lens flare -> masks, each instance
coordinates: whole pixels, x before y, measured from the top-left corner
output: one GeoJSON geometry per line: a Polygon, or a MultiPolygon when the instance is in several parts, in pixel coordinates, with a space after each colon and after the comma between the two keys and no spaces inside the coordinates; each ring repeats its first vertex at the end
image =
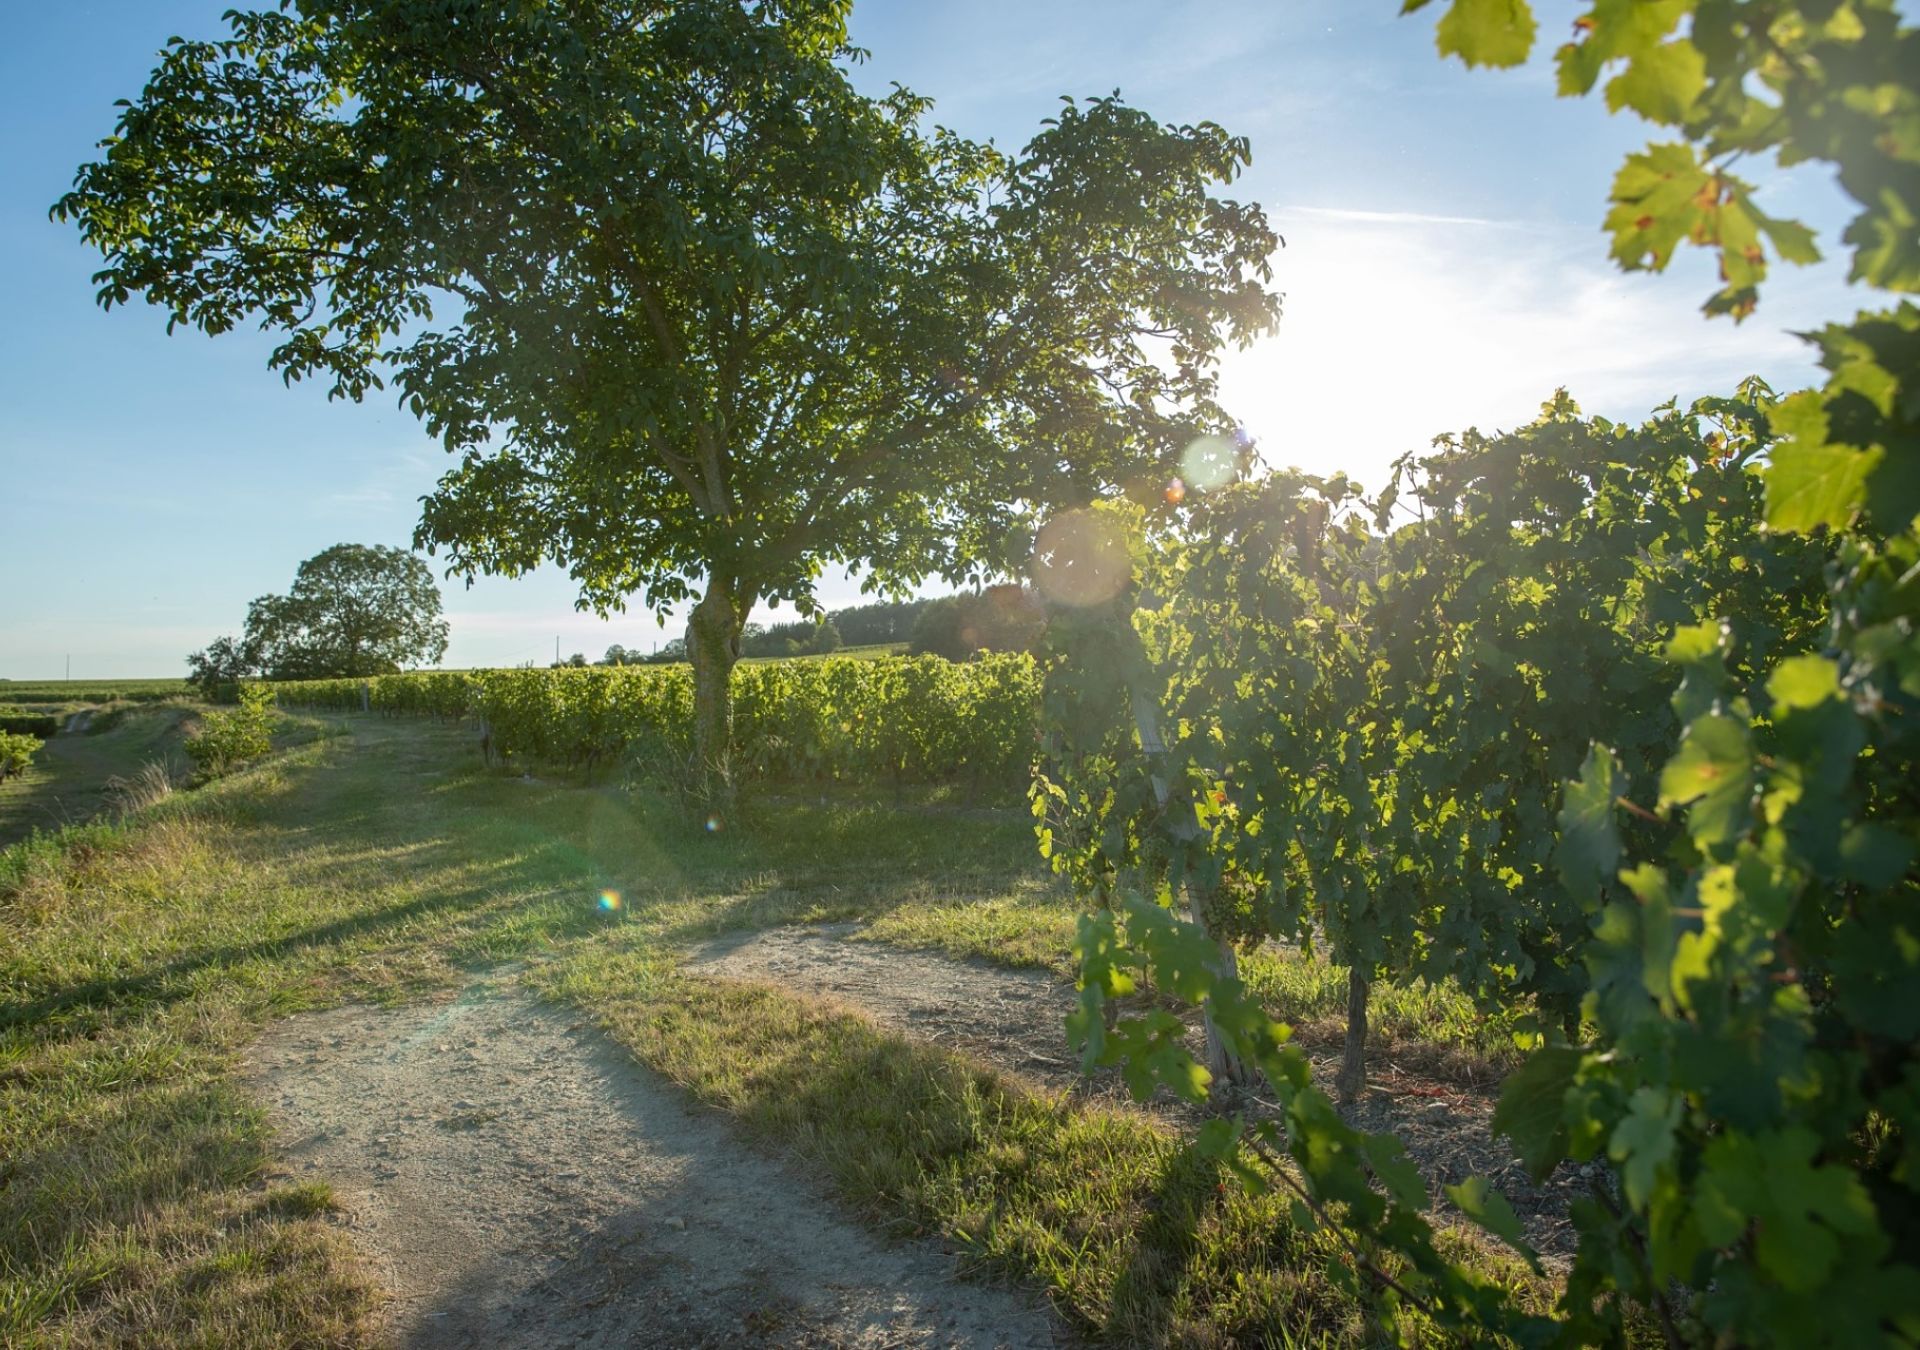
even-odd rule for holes
{"type": "Polygon", "coordinates": [[[720,831],[722,827],[722,823],[721,818],[717,815],[710,815],[705,822],[705,828],[710,833],[716,833],[720,831]]]}
{"type": "Polygon", "coordinates": [[[611,912],[618,911],[622,904],[622,897],[616,890],[606,889],[599,894],[598,904],[600,909],[605,912],[611,912]]]}
{"type": "Polygon", "coordinates": [[[1131,579],[1131,562],[1125,537],[1117,523],[1088,510],[1072,510],[1055,517],[1040,529],[1036,538],[1033,565],[1034,584],[1047,599],[1080,608],[1103,603],[1119,595],[1131,579]]]}
{"type": "Polygon", "coordinates": [[[1177,506],[1183,501],[1186,493],[1185,483],[1177,476],[1170,480],[1163,494],[1165,500],[1168,504],[1177,506]]]}
{"type": "Polygon", "coordinates": [[[1181,477],[1186,487],[1203,492],[1224,486],[1237,475],[1240,458],[1240,448],[1232,438],[1216,435],[1198,437],[1188,445],[1181,458],[1181,477]]]}

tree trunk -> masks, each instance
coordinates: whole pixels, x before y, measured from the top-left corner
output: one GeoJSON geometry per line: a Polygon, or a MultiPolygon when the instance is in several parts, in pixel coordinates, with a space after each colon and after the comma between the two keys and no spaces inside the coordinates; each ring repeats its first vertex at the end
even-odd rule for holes
{"type": "MultiPolygon", "coordinates": [[[[1206,1065],[1215,1083],[1240,1088],[1251,1087],[1253,1076],[1243,1061],[1230,1050],[1212,1014],[1211,1004],[1203,1005],[1203,1020],[1206,1042],[1206,1065]]],[[[1213,963],[1216,975],[1228,978],[1237,978],[1237,957],[1231,942],[1215,937],[1208,928],[1203,900],[1190,884],[1188,890],[1190,915],[1196,926],[1213,941],[1217,951],[1217,957],[1213,963]]]]}
{"type": "Polygon", "coordinates": [[[1342,1063],[1337,1082],[1338,1095],[1341,1103],[1352,1103],[1365,1087],[1365,1047],[1367,1028],[1369,981],[1363,967],[1356,965],[1350,970],[1348,995],[1347,1026],[1342,1063]]]}
{"type": "Polygon", "coordinates": [[[733,800],[730,767],[731,731],[731,673],[739,658],[739,644],[743,623],[741,606],[729,582],[711,578],[706,593],[690,614],[687,642],[694,683],[695,760],[693,767],[693,791],[702,804],[717,809],[730,809],[733,800]]]}

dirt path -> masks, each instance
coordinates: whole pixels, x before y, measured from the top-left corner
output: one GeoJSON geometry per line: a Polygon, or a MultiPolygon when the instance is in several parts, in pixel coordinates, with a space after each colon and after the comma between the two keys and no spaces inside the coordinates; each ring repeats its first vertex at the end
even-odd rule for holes
{"type": "Polygon", "coordinates": [[[274,1114],[292,1176],[333,1182],[351,1230],[395,1294],[384,1329],[407,1347],[578,1346],[1038,1347],[1056,1344],[1053,1321],[1035,1298],[952,1279],[953,1260],[928,1243],[886,1243],[839,1215],[820,1188],[738,1143],[721,1117],[695,1111],[584,1024],[494,981],[479,980],[452,1003],[387,1010],[354,1007],[289,1019],[271,1029],[253,1051],[253,1085],[274,1114]]]}
{"type": "MultiPolygon", "coordinates": [[[[1113,1075],[1086,1080],[1066,1044],[1064,1022],[1077,1000],[1073,987],[1042,971],[1019,970],[850,939],[858,924],[773,929],[706,943],[690,955],[686,968],[695,973],[769,982],[806,993],[836,996],[892,1029],[977,1056],[1054,1089],[1105,1097],[1124,1097],[1125,1089],[1113,1075]]],[[[1493,1094],[1463,1090],[1457,1083],[1403,1071],[1375,1057],[1367,1092],[1342,1114],[1360,1130],[1397,1133],[1437,1198],[1442,1184],[1457,1184],[1470,1175],[1486,1176],[1512,1202],[1534,1247],[1555,1263],[1571,1256],[1576,1237],[1566,1217],[1568,1202],[1585,1184],[1577,1169],[1567,1165],[1542,1185],[1534,1185],[1506,1146],[1490,1134],[1493,1094]]],[[[1339,1061],[1338,1051],[1303,1045],[1322,1087],[1331,1093],[1339,1061]]],[[[1199,1048],[1198,1015],[1188,1018],[1195,1049],[1199,1048]]],[[[1170,1099],[1166,1109],[1185,1111],[1170,1099]]]]}

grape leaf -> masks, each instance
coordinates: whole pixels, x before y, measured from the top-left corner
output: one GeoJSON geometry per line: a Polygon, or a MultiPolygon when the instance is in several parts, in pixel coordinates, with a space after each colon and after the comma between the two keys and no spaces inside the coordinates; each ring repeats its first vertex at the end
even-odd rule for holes
{"type": "Polygon", "coordinates": [[[1619,869],[1621,846],[1614,812],[1621,785],[1618,760],[1610,749],[1595,743],[1590,749],[1579,778],[1567,783],[1558,819],[1562,835],[1555,854],[1564,883],[1577,900],[1590,909],[1599,902],[1602,887],[1613,880],[1619,869]]]}
{"type": "Polygon", "coordinates": [[[1531,50],[1537,26],[1528,0],[1454,0],[1436,28],[1436,41],[1441,56],[1456,55],[1469,66],[1513,67],[1524,63],[1531,50]]]}
{"type": "Polygon", "coordinates": [[[1444,1190],[1460,1210],[1486,1231],[1499,1238],[1524,1256],[1537,1274],[1542,1271],[1537,1255],[1526,1241],[1524,1231],[1509,1202],[1482,1177],[1475,1175],[1456,1185],[1448,1185],[1444,1190]]]}
{"type": "Polygon", "coordinates": [[[1546,1047],[1536,1052],[1504,1081],[1491,1124],[1494,1133],[1509,1138],[1534,1180],[1542,1180],[1566,1154],[1570,1137],[1565,1118],[1565,1097],[1574,1080],[1583,1055],[1572,1047],[1546,1047]]]}
{"type": "Polygon", "coordinates": [[[1664,768],[1660,780],[1659,804],[1663,807],[1690,805],[1689,832],[1702,846],[1723,843],[1744,831],[1749,823],[1754,780],[1754,760],[1747,727],[1742,721],[1723,714],[1710,714],[1695,719],[1688,727],[1680,749],[1664,768]]]}

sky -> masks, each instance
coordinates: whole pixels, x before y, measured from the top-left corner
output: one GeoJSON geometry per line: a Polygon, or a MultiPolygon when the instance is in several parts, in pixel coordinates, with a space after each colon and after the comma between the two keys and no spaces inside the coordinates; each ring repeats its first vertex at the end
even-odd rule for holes
{"type": "MultiPolygon", "coordinates": [[[[1434,55],[1431,11],[1402,20],[1391,0],[856,0],[852,37],[872,54],[853,78],[874,93],[897,81],[935,99],[934,121],[1017,150],[1066,95],[1121,94],[1168,123],[1213,120],[1252,140],[1253,166],[1225,195],[1261,203],[1286,241],[1273,263],[1285,310],[1278,334],[1224,360],[1222,402],[1258,439],[1267,461],[1379,483],[1390,460],[1446,431],[1520,426],[1561,385],[1590,413],[1635,420],[1669,397],[1729,391],[1747,373],[1793,389],[1815,377],[1807,347],[1791,334],[1859,309],[1837,254],[1845,200],[1818,168],[1757,172],[1763,207],[1816,226],[1830,261],[1776,272],[1755,317],[1738,326],[1697,313],[1714,286],[1708,259],[1686,256],[1665,276],[1615,271],[1598,227],[1613,170],[1655,130],[1590,100],[1555,100],[1549,54],[1577,10],[1542,0],[1542,54],[1516,72],[1469,72],[1434,55]]],[[[167,36],[219,37],[230,0],[69,0],[19,8],[0,59],[0,389],[0,679],[111,678],[180,674],[187,652],[241,626],[249,599],[288,588],[299,562],[338,542],[404,545],[447,455],[390,396],[333,404],[313,385],[287,387],[265,366],[270,341],[259,333],[165,335],[163,316],[141,302],[103,313],[89,281],[100,261],[46,211],[115,120],[114,99],[135,96],[167,36]]],[[[445,582],[450,667],[514,665],[620,644],[645,650],[684,631],[638,610],[606,620],[576,611],[572,582],[551,566],[524,578],[445,582]]],[[[830,576],[820,590],[827,607],[860,602],[858,582],[830,576]]]]}

